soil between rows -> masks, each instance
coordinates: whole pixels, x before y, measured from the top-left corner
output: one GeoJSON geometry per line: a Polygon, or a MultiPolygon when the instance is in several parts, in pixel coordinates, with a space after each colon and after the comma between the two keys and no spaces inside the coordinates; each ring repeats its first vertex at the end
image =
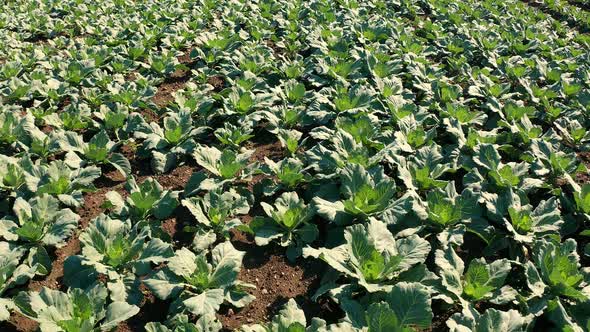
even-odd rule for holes
{"type": "MultiPolygon", "coordinates": [[[[303,309],[309,319],[313,317],[320,317],[330,321],[335,321],[342,316],[338,308],[330,303],[316,303],[310,300],[318,285],[325,265],[320,262],[301,259],[293,263],[286,260],[284,248],[272,245],[264,247],[257,246],[251,237],[239,231],[232,231],[231,241],[234,246],[245,254],[239,280],[257,286],[250,291],[256,298],[252,303],[241,309],[224,306],[217,316],[227,332],[237,329],[243,325],[259,323],[269,320],[290,298],[294,298],[303,309]]],[[[38,291],[43,287],[65,291],[65,287],[62,283],[64,262],[67,257],[80,253],[80,242],[78,236],[96,216],[105,211],[103,207],[106,193],[114,189],[124,197],[128,195],[124,189],[125,179],[123,175],[114,170],[107,170],[95,183],[97,191],[84,194],[84,205],[75,211],[81,216],[77,231],[63,247],[56,249],[54,253],[52,269],[46,277],[32,279],[24,290],[38,291]]],[[[132,165],[132,172],[139,184],[148,177],[154,177],[166,190],[182,190],[192,174],[201,169],[192,161],[188,160],[185,165],[179,166],[167,174],[153,175],[146,161],[136,159],[132,149],[125,145],[121,151],[129,158],[132,165]]],[[[116,332],[143,331],[145,324],[152,321],[164,322],[171,301],[163,301],[154,297],[146,287],[142,286],[144,297],[140,313],[117,327],[116,332]]],[[[171,217],[163,222],[162,227],[173,239],[175,247],[190,244],[190,235],[182,231],[184,226],[195,221],[185,207],[179,206],[171,217]]],[[[9,321],[0,324],[0,331],[32,332],[37,330],[38,324],[34,321],[15,312],[9,321]]],[[[262,162],[265,156],[271,159],[278,159],[282,154],[280,145],[277,141],[263,144],[252,144],[251,148],[257,149],[251,159],[262,162]]],[[[241,217],[245,223],[252,219],[254,214],[241,217]]]]}
{"type": "MultiPolygon", "coordinates": [[[[267,321],[291,298],[296,300],[308,318],[319,317],[333,323],[343,316],[337,305],[328,302],[318,303],[311,301],[311,297],[319,285],[325,266],[321,262],[301,259],[294,263],[289,262],[284,255],[284,249],[277,246],[258,247],[250,236],[240,231],[232,231],[231,242],[238,250],[246,252],[238,280],[257,286],[250,292],[257,298],[242,310],[224,306],[217,315],[224,327],[224,331],[231,331],[245,324],[252,324],[267,321]]],[[[55,250],[52,270],[47,276],[30,281],[26,289],[38,292],[43,287],[65,290],[62,282],[64,261],[69,256],[79,254],[80,248],[79,233],[88,226],[92,219],[105,211],[102,207],[107,192],[114,190],[125,196],[124,183],[125,177],[116,171],[112,170],[106,172],[96,181],[97,191],[84,195],[84,205],[76,211],[81,217],[77,233],[62,247],[55,250]]],[[[200,170],[193,161],[187,161],[185,165],[177,167],[168,174],[154,175],[145,161],[136,159],[132,152],[125,146],[122,151],[130,158],[134,175],[139,183],[152,175],[166,190],[182,190],[192,173],[200,170]]],[[[143,331],[146,323],[165,320],[170,302],[156,299],[144,285],[142,289],[145,297],[140,313],[117,327],[116,332],[143,331]]],[[[195,222],[188,211],[181,206],[175,210],[172,217],[164,221],[162,227],[174,240],[175,246],[190,244],[190,235],[182,231],[183,226],[195,222]]],[[[39,327],[37,323],[15,312],[9,322],[0,323],[0,331],[33,332],[39,327]]],[[[279,143],[275,141],[249,146],[256,150],[252,157],[252,161],[263,161],[264,157],[275,159],[282,157],[282,149],[279,143]]],[[[443,310],[449,314],[434,319],[431,331],[445,331],[445,322],[454,310],[443,310]]],[[[577,155],[590,169],[590,153],[582,152],[577,155]]],[[[588,175],[580,173],[576,181],[581,184],[588,181],[588,175]]],[[[253,217],[252,213],[241,218],[244,223],[248,223],[253,217]]]]}
{"type": "Polygon", "coordinates": [[[239,231],[232,231],[232,243],[237,249],[245,252],[242,268],[239,275],[239,280],[257,286],[251,292],[257,299],[241,310],[225,307],[218,315],[226,331],[230,331],[243,325],[263,322],[268,320],[281,309],[284,304],[291,298],[295,299],[310,321],[312,317],[319,317],[331,322],[335,321],[342,316],[340,311],[326,303],[318,303],[311,301],[311,297],[319,285],[325,267],[318,261],[311,261],[300,258],[295,262],[290,262],[285,258],[284,249],[277,246],[258,247],[249,236],[239,231]]]}

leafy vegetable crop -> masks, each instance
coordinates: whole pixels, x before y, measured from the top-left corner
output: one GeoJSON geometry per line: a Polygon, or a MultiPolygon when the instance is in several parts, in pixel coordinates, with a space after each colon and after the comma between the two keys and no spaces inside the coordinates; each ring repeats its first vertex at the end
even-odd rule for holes
{"type": "Polygon", "coordinates": [[[0,13],[0,329],[27,332],[88,332],[92,331],[209,332],[236,330],[251,332],[532,331],[590,331],[590,7],[582,0],[523,1],[519,0],[219,0],[91,0],[40,1],[2,1],[0,13]]]}

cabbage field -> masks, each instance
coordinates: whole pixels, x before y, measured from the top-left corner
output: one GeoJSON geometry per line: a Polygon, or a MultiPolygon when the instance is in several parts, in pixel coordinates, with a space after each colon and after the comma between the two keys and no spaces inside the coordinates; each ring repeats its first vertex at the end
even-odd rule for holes
{"type": "Polygon", "coordinates": [[[401,332],[420,331],[493,332],[546,331],[580,332],[590,331],[590,6],[586,0],[5,0],[0,2],[0,332],[116,332],[401,332]]]}

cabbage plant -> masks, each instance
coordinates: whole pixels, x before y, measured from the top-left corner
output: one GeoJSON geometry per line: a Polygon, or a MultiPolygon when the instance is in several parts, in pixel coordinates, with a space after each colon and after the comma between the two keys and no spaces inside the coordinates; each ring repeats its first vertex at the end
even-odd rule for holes
{"type": "Polygon", "coordinates": [[[250,295],[246,290],[251,286],[238,280],[238,276],[242,263],[244,253],[235,249],[230,242],[222,242],[209,251],[196,254],[186,248],[178,249],[163,269],[156,271],[144,282],[157,297],[163,300],[169,299],[173,301],[170,308],[171,312],[176,313],[187,311],[197,316],[215,314],[223,303],[239,308],[243,307],[254,300],[254,296],[250,295]]]}
{"type": "Polygon", "coordinates": [[[254,151],[245,149],[238,152],[228,149],[221,151],[215,147],[197,146],[193,152],[193,156],[197,163],[215,176],[225,180],[240,178],[247,179],[250,171],[247,168],[249,160],[254,151]]]}
{"type": "Polygon", "coordinates": [[[316,249],[309,246],[303,249],[303,257],[312,257],[321,259],[338,272],[347,278],[347,284],[356,284],[370,292],[378,292],[388,289],[388,285],[393,284],[401,278],[404,271],[408,270],[417,265],[424,263],[430,250],[430,243],[415,234],[405,237],[395,238],[384,222],[371,218],[367,225],[358,224],[347,227],[344,232],[344,243],[332,248],[321,247],[316,249]]]}
{"type": "Polygon", "coordinates": [[[112,300],[140,304],[143,296],[139,288],[141,283],[140,278],[151,271],[151,267],[163,262],[173,256],[172,246],[158,238],[149,239],[149,228],[142,222],[132,225],[130,220],[124,221],[110,218],[104,215],[99,215],[79,237],[82,248],[81,255],[69,256],[64,263],[64,283],[71,287],[85,288],[100,280],[106,283],[112,300]]]}
{"type": "Polygon", "coordinates": [[[183,332],[187,331],[194,332],[218,332],[222,330],[222,325],[215,315],[211,314],[203,315],[193,323],[187,314],[178,314],[168,320],[165,324],[158,322],[151,322],[146,324],[145,327],[146,332],[183,332]]]}
{"type": "Polygon", "coordinates": [[[50,162],[47,166],[41,165],[36,168],[35,173],[38,177],[38,181],[36,185],[37,190],[36,194],[48,194],[58,198],[64,205],[75,207],[79,207],[83,202],[83,193],[94,190],[93,181],[101,176],[101,169],[95,166],[90,166],[75,168],[71,168],[66,162],[59,160],[50,162]]]}
{"type": "Polygon", "coordinates": [[[65,158],[66,163],[72,167],[80,167],[84,164],[83,160],[90,164],[103,165],[108,164],[114,167],[126,177],[131,174],[131,166],[127,158],[120,153],[115,152],[118,147],[107,135],[106,131],[101,130],[90,139],[88,143],[84,142],[83,138],[75,132],[66,132],[62,140],[63,149],[68,151],[65,158]]]}
{"type": "Polygon", "coordinates": [[[182,205],[188,209],[195,218],[198,225],[185,227],[185,231],[189,230],[195,232],[194,244],[197,249],[204,250],[218,239],[230,239],[230,229],[238,228],[243,224],[237,216],[247,214],[250,210],[250,206],[247,197],[242,195],[235,190],[223,191],[220,187],[208,192],[203,197],[190,197],[182,200],[182,205]]]}
{"type": "Polygon", "coordinates": [[[163,220],[173,213],[178,204],[178,192],[166,190],[153,178],[148,178],[138,184],[133,177],[129,177],[126,183],[127,197],[124,199],[122,195],[116,191],[111,191],[106,194],[106,201],[105,206],[112,210],[117,215],[123,217],[130,217],[133,221],[146,220],[152,217],[158,219],[163,220]]]}
{"type": "Polygon", "coordinates": [[[335,201],[329,201],[320,197],[315,197],[313,201],[319,215],[326,219],[339,224],[344,224],[349,222],[353,218],[364,220],[371,216],[377,216],[391,209],[406,205],[408,201],[408,197],[403,197],[396,200],[396,188],[395,181],[386,175],[382,167],[375,167],[370,169],[366,169],[362,166],[357,164],[351,164],[342,170],[341,175],[340,195],[343,199],[335,201]]]}
{"type": "Polygon", "coordinates": [[[21,246],[15,243],[0,241],[0,251],[2,254],[0,257],[0,321],[4,321],[9,319],[10,313],[14,308],[14,304],[12,300],[8,295],[11,290],[23,285],[28,281],[37,275],[46,275],[50,269],[50,259],[46,252],[43,256],[40,251],[34,250],[27,250],[27,246],[21,246]]]}
{"type": "Polygon", "coordinates": [[[268,218],[257,217],[249,225],[255,236],[255,240],[256,244],[262,246],[267,245],[274,240],[278,240],[281,246],[287,247],[287,257],[292,260],[301,255],[301,251],[304,245],[311,243],[318,237],[319,233],[317,226],[311,221],[315,213],[313,208],[305,203],[303,199],[299,198],[296,192],[287,192],[278,197],[272,206],[265,202],[260,203],[268,218]]]}
{"type": "Polygon", "coordinates": [[[102,284],[95,284],[87,288],[70,288],[66,293],[44,287],[38,292],[21,292],[13,299],[19,312],[25,316],[39,323],[39,329],[43,332],[58,331],[69,332],[98,330],[103,331],[111,331],[121,322],[130,318],[139,312],[139,307],[120,301],[108,301],[108,290],[102,284]]]}
{"type": "Polygon", "coordinates": [[[518,293],[512,287],[505,285],[505,281],[511,269],[511,263],[506,259],[495,260],[488,264],[485,259],[479,258],[471,260],[466,268],[465,263],[456,253],[452,246],[449,246],[445,249],[436,250],[435,259],[436,264],[440,270],[440,281],[441,285],[440,289],[444,290],[441,298],[450,303],[457,301],[465,308],[468,308],[470,304],[483,301],[488,301],[495,304],[505,304],[515,300],[518,293]]]}
{"type": "Polygon", "coordinates": [[[42,194],[27,201],[20,197],[15,200],[13,207],[14,217],[8,217],[0,220],[0,236],[9,241],[17,241],[32,245],[62,247],[77,227],[80,217],[68,208],[61,209],[59,200],[47,194],[42,194]]]}
{"type": "Polygon", "coordinates": [[[155,122],[147,123],[141,115],[136,113],[132,114],[126,129],[137,138],[143,140],[142,150],[140,152],[151,156],[150,162],[153,170],[158,173],[163,173],[167,172],[176,166],[180,161],[183,156],[191,154],[196,147],[195,137],[201,134],[205,131],[206,127],[195,127],[191,113],[187,111],[177,112],[171,113],[163,118],[163,127],[155,122]]]}

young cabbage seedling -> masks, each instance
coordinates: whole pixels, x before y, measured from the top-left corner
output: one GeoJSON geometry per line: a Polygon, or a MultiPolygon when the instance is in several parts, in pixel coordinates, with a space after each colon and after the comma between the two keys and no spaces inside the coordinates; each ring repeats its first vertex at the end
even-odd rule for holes
{"type": "Polygon", "coordinates": [[[269,218],[257,217],[251,222],[250,227],[255,235],[255,240],[257,245],[267,245],[273,240],[278,239],[281,245],[287,247],[287,257],[292,261],[301,255],[301,251],[304,245],[312,243],[317,237],[319,233],[317,226],[310,221],[315,214],[313,208],[309,206],[298,196],[296,192],[285,192],[275,202],[273,206],[265,202],[260,203],[269,218]]]}

